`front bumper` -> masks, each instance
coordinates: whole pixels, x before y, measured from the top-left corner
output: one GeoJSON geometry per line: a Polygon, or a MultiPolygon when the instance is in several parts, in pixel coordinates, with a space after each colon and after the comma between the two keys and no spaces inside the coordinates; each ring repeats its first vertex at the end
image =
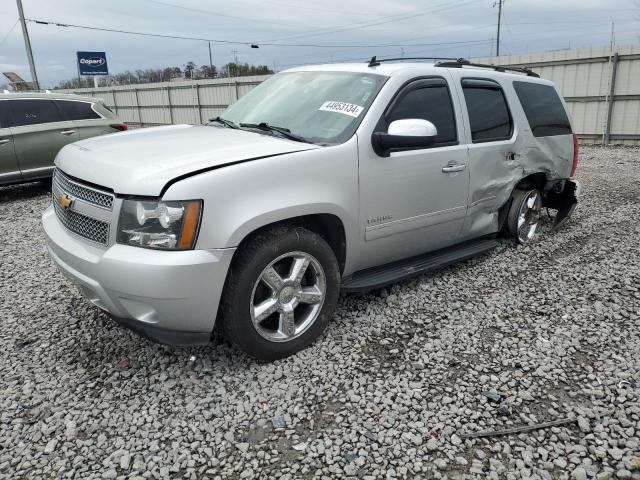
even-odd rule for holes
{"type": "Polygon", "coordinates": [[[192,250],[188,251],[161,251],[116,244],[106,248],[94,246],[72,234],[58,220],[52,206],[43,213],[42,220],[50,255],[62,273],[71,280],[92,303],[111,314],[119,323],[160,343],[179,345],[208,343],[214,324],[227,272],[235,249],[192,250]]]}

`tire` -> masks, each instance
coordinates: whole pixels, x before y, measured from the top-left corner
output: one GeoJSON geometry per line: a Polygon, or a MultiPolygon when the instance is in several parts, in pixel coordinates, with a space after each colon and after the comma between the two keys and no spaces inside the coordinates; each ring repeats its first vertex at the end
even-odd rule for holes
{"type": "Polygon", "coordinates": [[[220,319],[222,335],[232,344],[249,355],[258,359],[270,361],[286,357],[307,347],[325,330],[334,312],[339,294],[340,274],[338,263],[333,250],[320,236],[302,227],[280,226],[257,233],[244,244],[236,254],[229,271],[221,300],[220,319]],[[294,278],[294,274],[304,271],[304,275],[294,278]]]}
{"type": "Polygon", "coordinates": [[[523,190],[515,189],[511,197],[511,203],[507,218],[507,232],[517,243],[522,244],[528,243],[533,239],[539,224],[540,214],[542,206],[542,196],[539,190],[533,188],[523,190]]]}

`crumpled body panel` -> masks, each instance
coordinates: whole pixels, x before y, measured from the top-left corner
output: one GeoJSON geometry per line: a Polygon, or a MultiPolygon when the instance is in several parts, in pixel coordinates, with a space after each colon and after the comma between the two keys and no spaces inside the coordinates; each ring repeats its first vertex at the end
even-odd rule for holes
{"type": "Polygon", "coordinates": [[[546,188],[554,187],[558,182],[569,178],[571,171],[573,156],[573,135],[561,135],[545,137],[534,137],[529,130],[518,132],[509,141],[473,144],[469,146],[468,162],[470,170],[469,210],[466,223],[462,230],[463,238],[472,238],[498,231],[501,226],[501,210],[507,203],[514,188],[525,178],[533,175],[537,180],[541,180],[546,188]]]}

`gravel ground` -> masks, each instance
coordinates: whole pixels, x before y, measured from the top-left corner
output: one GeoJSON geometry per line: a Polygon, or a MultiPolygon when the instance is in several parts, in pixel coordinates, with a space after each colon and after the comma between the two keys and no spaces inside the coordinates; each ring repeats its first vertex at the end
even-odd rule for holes
{"type": "Polygon", "coordinates": [[[343,295],[335,318],[323,338],[295,357],[269,364],[252,361],[221,342],[202,348],[179,349],[156,345],[121,328],[81,298],[77,291],[56,271],[46,254],[38,216],[49,202],[46,187],[36,184],[0,189],[0,230],[5,238],[0,247],[0,363],[0,478],[370,478],[505,478],[640,479],[640,149],[584,148],[578,177],[583,184],[583,200],[572,221],[559,232],[552,233],[547,219],[536,243],[522,248],[506,242],[489,255],[366,295],[343,295]],[[477,439],[465,439],[465,433],[508,428],[567,418],[576,419],[571,423],[524,433],[477,439]]]}

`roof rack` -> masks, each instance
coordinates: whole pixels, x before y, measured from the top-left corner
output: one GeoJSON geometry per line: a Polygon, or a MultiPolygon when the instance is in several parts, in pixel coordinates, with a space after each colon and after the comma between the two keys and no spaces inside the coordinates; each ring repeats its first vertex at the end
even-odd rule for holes
{"type": "Polygon", "coordinates": [[[489,64],[473,63],[463,58],[459,58],[452,61],[450,60],[437,62],[434,66],[456,68],[461,68],[465,66],[470,66],[475,67],[492,69],[499,72],[504,72],[511,71],[525,74],[528,76],[539,78],[539,75],[528,68],[505,65],[495,65],[489,64]]]}
{"type": "Polygon", "coordinates": [[[379,59],[374,55],[370,60],[368,64],[369,67],[373,67],[378,66],[383,62],[397,61],[414,60],[440,60],[444,61],[444,60],[448,61],[455,60],[464,60],[462,59],[458,59],[454,57],[405,57],[391,58],[379,59]]]}

